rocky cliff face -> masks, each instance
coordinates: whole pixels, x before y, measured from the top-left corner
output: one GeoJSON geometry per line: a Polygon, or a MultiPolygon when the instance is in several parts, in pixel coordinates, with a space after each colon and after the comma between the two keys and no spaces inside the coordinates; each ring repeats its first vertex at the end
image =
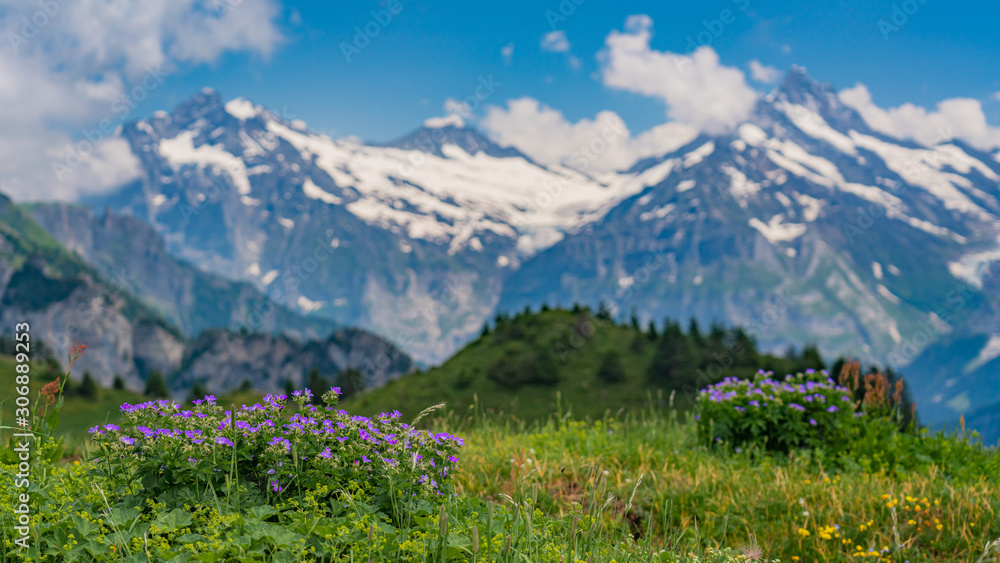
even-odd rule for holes
{"type": "Polygon", "coordinates": [[[376,387],[409,371],[414,367],[409,357],[391,344],[367,332],[354,329],[343,329],[335,332],[327,339],[302,343],[284,336],[259,334],[243,337],[235,334],[215,331],[207,332],[191,343],[184,353],[183,363],[178,376],[171,379],[171,388],[180,394],[198,381],[214,392],[235,389],[247,380],[257,389],[270,392],[281,392],[289,381],[299,389],[306,385],[309,371],[316,369],[321,377],[344,387],[345,391],[376,387]],[[356,370],[359,380],[349,381],[340,376],[349,370],[356,370]]]}
{"type": "Polygon", "coordinates": [[[144,374],[136,364],[162,364],[176,361],[178,348],[183,346],[183,337],[133,297],[114,285],[102,281],[96,273],[42,230],[28,215],[4,196],[0,195],[0,327],[3,334],[12,334],[16,323],[29,322],[31,337],[46,343],[60,361],[65,362],[65,356],[76,341],[87,341],[88,351],[78,364],[76,376],[88,370],[100,384],[111,385],[115,376],[120,375],[131,388],[141,388],[144,374]],[[159,342],[160,346],[149,346],[151,341],[159,342]]]}
{"type": "Polygon", "coordinates": [[[334,329],[331,321],[306,319],[288,310],[276,310],[269,321],[276,330],[281,323],[301,327],[297,334],[281,335],[251,332],[244,325],[242,331],[206,330],[192,340],[160,316],[156,309],[170,313],[190,330],[221,325],[244,306],[261,299],[254,287],[203,274],[165,254],[162,241],[148,226],[131,219],[111,217],[96,218],[84,209],[53,205],[34,208],[92,267],[40,228],[25,211],[0,194],[0,334],[13,334],[15,323],[29,323],[31,340],[45,342],[61,362],[75,342],[87,342],[88,348],[73,372],[76,377],[88,370],[98,383],[109,387],[119,375],[132,390],[142,391],[148,373],[156,369],[167,377],[171,390],[182,398],[194,382],[202,383],[214,392],[227,392],[247,380],[257,389],[277,391],[288,380],[301,387],[308,372],[317,367],[326,379],[334,382],[349,368],[357,369],[363,377],[353,385],[380,385],[412,369],[411,359],[386,340],[360,329],[334,329]],[[323,331],[322,339],[310,339],[309,331],[323,331]],[[130,292],[134,290],[150,301],[151,307],[130,292]]]}
{"type": "Polygon", "coordinates": [[[301,339],[325,338],[338,326],[333,320],[319,317],[308,317],[271,302],[249,282],[240,282],[203,272],[191,265],[175,258],[168,252],[161,236],[148,224],[138,219],[107,212],[95,214],[89,208],[59,203],[34,204],[28,208],[34,219],[64,245],[78,255],[102,275],[141,299],[190,338],[208,329],[225,328],[234,331],[266,332],[273,334],[288,334],[301,339]]]}

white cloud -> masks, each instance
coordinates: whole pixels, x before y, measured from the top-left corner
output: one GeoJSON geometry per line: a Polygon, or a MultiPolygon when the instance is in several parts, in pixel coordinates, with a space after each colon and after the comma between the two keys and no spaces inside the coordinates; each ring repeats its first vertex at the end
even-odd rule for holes
{"type": "Polygon", "coordinates": [[[995,100],[1000,101],[1000,91],[993,93],[991,97],[995,100]]]}
{"type": "Polygon", "coordinates": [[[548,33],[543,36],[540,46],[543,50],[551,52],[558,52],[565,53],[570,51],[570,44],[564,31],[560,30],[556,30],[548,33]]]}
{"type": "Polygon", "coordinates": [[[122,140],[111,139],[115,125],[133,117],[131,107],[161,85],[169,73],[182,67],[211,62],[227,51],[248,51],[268,56],[283,39],[274,21],[279,14],[278,0],[145,0],[139,3],[117,0],[80,0],[46,3],[0,0],[0,38],[0,148],[4,157],[0,163],[0,189],[18,199],[67,199],[112,187],[135,176],[137,163],[122,140]]]}
{"type": "Polygon", "coordinates": [[[722,132],[744,121],[750,115],[759,94],[746,83],[743,72],[738,69],[720,65],[718,55],[711,47],[704,46],[687,55],[652,50],[649,44],[652,34],[652,19],[645,15],[632,15],[626,21],[624,32],[612,31],[606,39],[606,49],[601,52],[603,83],[607,86],[658,98],[667,105],[667,117],[710,133],[722,132]]]}
{"type": "Polygon", "coordinates": [[[470,106],[465,102],[452,98],[447,98],[443,106],[447,114],[450,115],[454,114],[467,119],[471,117],[472,115],[470,106]]]}
{"type": "Polygon", "coordinates": [[[759,60],[753,59],[749,64],[752,78],[757,81],[763,83],[768,84],[776,82],[781,78],[782,73],[777,68],[762,64],[759,60]]]}
{"type": "Polygon", "coordinates": [[[932,145],[954,138],[960,139],[977,148],[985,150],[1000,146],[1000,128],[988,125],[980,100],[966,98],[950,98],[938,103],[934,111],[909,103],[893,108],[883,109],[875,104],[867,87],[860,84],[852,88],[841,91],[838,95],[842,102],[858,111],[867,124],[875,130],[898,138],[911,139],[925,145],[932,145]]]}
{"type": "Polygon", "coordinates": [[[688,126],[676,123],[665,123],[633,137],[621,117],[611,111],[602,111],[592,119],[582,119],[574,123],[567,120],[559,111],[543,105],[535,99],[527,97],[508,101],[507,108],[490,106],[480,124],[502,144],[513,145],[536,161],[545,164],[561,163],[583,170],[597,172],[619,170],[629,167],[640,158],[662,154],[678,148],[695,137],[698,131],[688,126]]]}
{"type": "Polygon", "coordinates": [[[501,54],[504,60],[504,64],[509,66],[511,64],[514,51],[514,43],[509,43],[501,48],[501,54]]]}
{"type": "Polygon", "coordinates": [[[469,105],[466,103],[452,98],[448,98],[443,105],[445,112],[444,116],[436,117],[431,117],[424,121],[423,126],[430,128],[440,128],[448,126],[465,127],[465,119],[469,119],[472,115],[469,105]]]}

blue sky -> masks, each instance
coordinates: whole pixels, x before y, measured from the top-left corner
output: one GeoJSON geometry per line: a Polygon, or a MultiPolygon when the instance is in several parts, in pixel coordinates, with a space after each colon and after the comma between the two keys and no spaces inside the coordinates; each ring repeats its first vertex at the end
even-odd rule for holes
{"type": "Polygon", "coordinates": [[[993,2],[946,3],[940,0],[830,0],[819,3],[753,0],[664,1],[550,0],[485,3],[418,0],[331,2],[293,0],[61,0],[51,3],[0,0],[0,127],[0,189],[18,199],[74,199],[85,193],[113,189],[138,174],[138,162],[125,142],[112,135],[113,125],[172,108],[207,85],[228,99],[243,96],[332,136],[383,142],[401,136],[434,116],[456,111],[502,143],[516,146],[541,163],[561,162],[601,127],[627,128],[628,135],[593,164],[595,170],[618,170],[645,156],[664,153],[697,132],[721,132],[748,117],[749,109],[794,64],[805,66],[812,77],[835,84],[843,102],[856,108],[871,126],[887,134],[931,145],[954,136],[985,150],[1000,149],[1000,35],[994,31],[1000,8],[993,2]],[[476,108],[463,108],[460,104],[485,83],[492,85],[476,108]],[[358,44],[358,29],[369,31],[358,44]]]}
{"type": "MultiPolygon", "coordinates": [[[[884,107],[910,102],[929,108],[945,98],[966,97],[980,99],[991,122],[1000,121],[1000,102],[990,97],[1000,89],[1000,36],[994,27],[1000,8],[989,2],[948,3],[937,0],[902,2],[890,0],[807,3],[787,1],[715,0],[704,2],[609,2],[605,0],[564,1],[530,1],[485,3],[402,1],[400,10],[349,63],[342,53],[341,42],[353,42],[354,29],[372,23],[371,10],[385,9],[386,2],[284,2],[280,25],[286,39],[268,59],[256,54],[235,54],[177,76],[142,109],[170,107],[205,85],[216,87],[227,97],[242,95],[273,108],[284,108],[307,121],[316,130],[383,141],[407,132],[428,117],[441,114],[444,100],[471,95],[479,77],[491,75],[502,84],[486,104],[502,104],[506,99],[529,96],[559,110],[572,122],[611,108],[637,133],[664,121],[662,101],[606,88],[595,75],[601,66],[597,58],[610,31],[622,28],[628,15],[647,14],[653,19],[652,49],[683,54],[707,38],[723,64],[747,70],[752,59],[785,72],[793,63],[805,66],[813,77],[845,89],[861,82],[869,88],[876,103],[884,107]],[[564,31],[571,53],[545,52],[540,46],[543,36],[555,28],[564,31]],[[880,28],[880,20],[893,26],[894,4],[907,19],[898,29],[880,28]],[[731,23],[713,24],[726,9],[732,10],[731,23]],[[509,64],[505,64],[502,48],[513,45],[509,64]],[[570,65],[570,55],[581,63],[578,69],[570,65]]],[[[754,86],[766,92],[771,86],[752,81],[754,86]]]]}

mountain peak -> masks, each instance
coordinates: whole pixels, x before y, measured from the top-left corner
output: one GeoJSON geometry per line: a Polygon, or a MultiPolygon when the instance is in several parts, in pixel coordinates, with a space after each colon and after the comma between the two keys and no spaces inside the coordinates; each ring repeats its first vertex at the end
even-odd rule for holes
{"type": "Polygon", "coordinates": [[[786,105],[803,107],[821,116],[829,125],[842,132],[853,130],[866,133],[871,131],[861,116],[852,108],[842,103],[834,86],[827,82],[820,82],[809,76],[805,67],[793,64],[779,87],[765,98],[759,111],[766,114],[776,111],[782,113],[787,111],[786,105]]]}
{"type": "Polygon", "coordinates": [[[467,127],[460,116],[453,114],[443,118],[433,118],[426,121],[422,127],[394,141],[377,145],[408,150],[417,150],[439,156],[445,156],[441,149],[446,145],[453,145],[457,146],[469,154],[475,154],[482,152],[490,156],[502,158],[511,157],[520,157],[530,161],[530,159],[514,147],[502,147],[491,140],[474,128],[467,127]]]}
{"type": "Polygon", "coordinates": [[[224,103],[218,91],[206,87],[177,106],[170,114],[172,121],[179,127],[184,128],[200,119],[206,119],[210,121],[217,121],[220,113],[224,111],[224,103]]]}
{"type": "Polygon", "coordinates": [[[830,98],[835,96],[835,91],[830,83],[822,83],[813,79],[808,75],[805,67],[798,65],[793,65],[774,95],[777,99],[783,99],[791,103],[810,106],[817,103],[821,104],[828,103],[830,98]]]}

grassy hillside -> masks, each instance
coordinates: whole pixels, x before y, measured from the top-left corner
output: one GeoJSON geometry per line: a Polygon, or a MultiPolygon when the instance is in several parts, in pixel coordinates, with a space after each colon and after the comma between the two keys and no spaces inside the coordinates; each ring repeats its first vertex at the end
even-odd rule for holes
{"type": "MultiPolygon", "coordinates": [[[[734,548],[743,553],[759,553],[760,560],[800,561],[976,561],[988,543],[1000,536],[1000,457],[993,451],[971,446],[961,435],[911,440],[913,458],[890,471],[860,468],[878,456],[884,459],[901,454],[901,440],[866,445],[858,441],[833,464],[832,452],[800,451],[785,455],[760,455],[760,451],[706,448],[697,438],[692,422],[665,410],[652,410],[593,422],[546,420],[520,429],[508,419],[488,417],[471,420],[440,420],[438,426],[468,439],[462,454],[462,471],[456,475],[459,493],[501,503],[528,490],[542,513],[565,517],[614,495],[607,512],[640,539],[652,539],[660,548],[673,553],[700,553],[707,548],[734,548]],[[941,452],[955,451],[950,460],[941,452]]],[[[996,554],[978,561],[999,561],[996,554]]]]}
{"type": "Polygon", "coordinates": [[[694,392],[726,376],[749,377],[759,369],[772,370],[780,374],[824,366],[814,351],[782,358],[758,353],[752,341],[738,329],[729,330],[716,326],[705,333],[695,325],[683,330],[675,323],[644,330],[635,323],[617,324],[608,315],[582,308],[521,313],[511,318],[499,316],[483,334],[441,366],[412,374],[347,401],[347,408],[367,415],[397,409],[409,418],[431,405],[446,402],[451,409],[461,413],[477,401],[487,412],[502,412],[532,421],[556,409],[557,392],[563,413],[570,410],[577,416],[602,417],[606,412],[643,407],[651,396],[664,402],[676,390],[675,407],[686,409],[694,392]]]}

